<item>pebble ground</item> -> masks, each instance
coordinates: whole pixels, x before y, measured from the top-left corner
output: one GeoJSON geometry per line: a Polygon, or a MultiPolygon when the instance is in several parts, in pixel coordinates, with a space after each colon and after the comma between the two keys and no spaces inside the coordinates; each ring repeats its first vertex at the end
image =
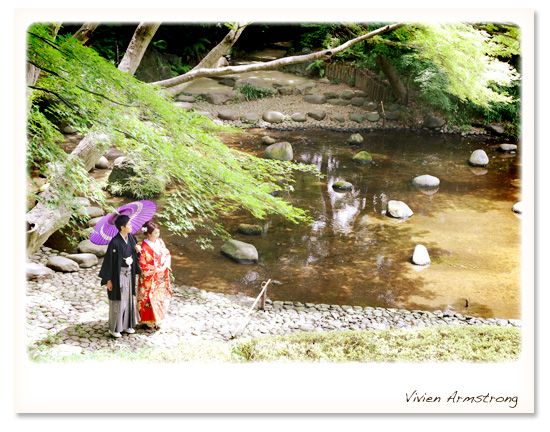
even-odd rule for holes
{"type": "MultiPolygon", "coordinates": [[[[135,333],[116,339],[108,334],[108,303],[105,288],[101,286],[98,275],[102,260],[96,266],[69,273],[57,272],[27,281],[26,328],[29,349],[46,344],[57,354],[80,354],[102,350],[126,348],[132,350],[153,347],[169,348],[186,340],[203,339],[227,341],[235,337],[253,337],[304,332],[401,328],[410,328],[443,325],[492,325],[521,327],[521,320],[485,319],[457,314],[451,311],[412,311],[399,309],[273,301],[267,300],[265,310],[254,310],[248,315],[254,299],[240,294],[231,295],[209,292],[194,287],[174,286],[173,293],[166,321],[160,330],[139,327],[135,333]],[[242,333],[236,334],[247,321],[246,327],[242,333]]],[[[43,246],[39,251],[29,258],[29,262],[45,264],[51,256],[64,254],[43,246]]]]}

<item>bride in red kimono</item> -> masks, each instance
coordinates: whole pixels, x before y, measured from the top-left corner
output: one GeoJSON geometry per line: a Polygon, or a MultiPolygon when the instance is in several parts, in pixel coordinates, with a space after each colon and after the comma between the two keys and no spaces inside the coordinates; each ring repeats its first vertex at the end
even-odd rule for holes
{"type": "Polygon", "coordinates": [[[172,292],[170,287],[169,276],[171,269],[171,256],[162,239],[160,239],[160,230],[158,225],[149,220],[142,229],[147,237],[142,243],[139,263],[141,271],[137,296],[138,307],[141,317],[140,324],[145,324],[151,328],[160,328],[165,318],[172,292]]]}

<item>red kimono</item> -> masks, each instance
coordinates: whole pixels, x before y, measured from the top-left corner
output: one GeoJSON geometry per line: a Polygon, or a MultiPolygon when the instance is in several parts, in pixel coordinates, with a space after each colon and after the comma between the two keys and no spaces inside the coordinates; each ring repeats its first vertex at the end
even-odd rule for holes
{"type": "Polygon", "coordinates": [[[141,324],[158,325],[162,323],[165,318],[168,305],[172,292],[170,288],[169,276],[171,256],[162,239],[158,238],[159,247],[156,253],[147,241],[143,241],[141,245],[141,253],[139,263],[141,270],[137,298],[138,307],[141,317],[141,324]]]}

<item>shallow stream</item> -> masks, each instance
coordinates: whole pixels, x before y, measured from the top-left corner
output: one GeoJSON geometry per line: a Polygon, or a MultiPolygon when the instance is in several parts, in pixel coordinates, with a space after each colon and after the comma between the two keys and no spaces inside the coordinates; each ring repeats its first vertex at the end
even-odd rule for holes
{"type": "MultiPolygon", "coordinates": [[[[512,205],[521,200],[520,155],[498,152],[498,141],[477,138],[407,132],[363,132],[364,142],[356,147],[348,144],[349,132],[308,131],[278,132],[252,129],[245,134],[223,136],[227,145],[261,156],[265,148],[260,137],[267,135],[292,143],[295,160],[316,165],[326,177],[321,179],[309,174],[297,174],[293,192],[282,196],[293,204],[309,211],[314,220],[312,225],[296,225],[276,216],[260,222],[244,212],[222,219],[223,224],[235,239],[253,244],[259,252],[259,263],[254,265],[237,264],[221,254],[222,240],[213,240],[214,250],[202,250],[194,240],[202,233],[193,233],[185,240],[161,228],[161,234],[172,253],[174,274],[178,284],[224,293],[241,293],[254,297],[259,293],[261,282],[271,279],[267,297],[272,300],[428,310],[447,309],[473,316],[521,319],[521,237],[521,219],[512,210],[512,205]],[[404,201],[415,213],[409,220],[403,221],[385,216],[385,203],[389,200],[404,201]],[[412,178],[425,174],[438,177],[442,183],[436,193],[418,189],[411,184],[412,178]],[[431,258],[431,265],[419,268],[410,262],[416,244],[426,245],[431,258]],[[486,168],[472,168],[467,162],[471,152],[479,148],[487,151],[490,161],[486,168]],[[265,232],[260,236],[247,236],[236,231],[240,223],[262,224],[265,232]],[[351,157],[361,149],[372,153],[374,165],[356,165],[351,157]],[[353,191],[336,193],[331,185],[340,179],[353,183],[353,191]]],[[[116,199],[119,205],[130,200],[116,199]]]]}

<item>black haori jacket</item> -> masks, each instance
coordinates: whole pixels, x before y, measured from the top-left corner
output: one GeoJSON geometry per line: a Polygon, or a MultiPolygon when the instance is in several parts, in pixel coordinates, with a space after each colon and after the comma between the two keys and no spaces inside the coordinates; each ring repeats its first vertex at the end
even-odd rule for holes
{"type": "MultiPolygon", "coordinates": [[[[109,300],[121,300],[120,277],[120,273],[122,265],[123,256],[122,252],[126,244],[119,232],[110,242],[99,274],[101,281],[101,285],[106,285],[108,280],[112,280],[112,291],[107,290],[109,300]]],[[[133,234],[128,234],[128,243],[131,248],[133,261],[131,265],[131,275],[132,295],[136,294],[135,286],[136,278],[136,274],[141,274],[141,270],[139,266],[139,255],[135,249],[137,241],[133,234]]]]}

